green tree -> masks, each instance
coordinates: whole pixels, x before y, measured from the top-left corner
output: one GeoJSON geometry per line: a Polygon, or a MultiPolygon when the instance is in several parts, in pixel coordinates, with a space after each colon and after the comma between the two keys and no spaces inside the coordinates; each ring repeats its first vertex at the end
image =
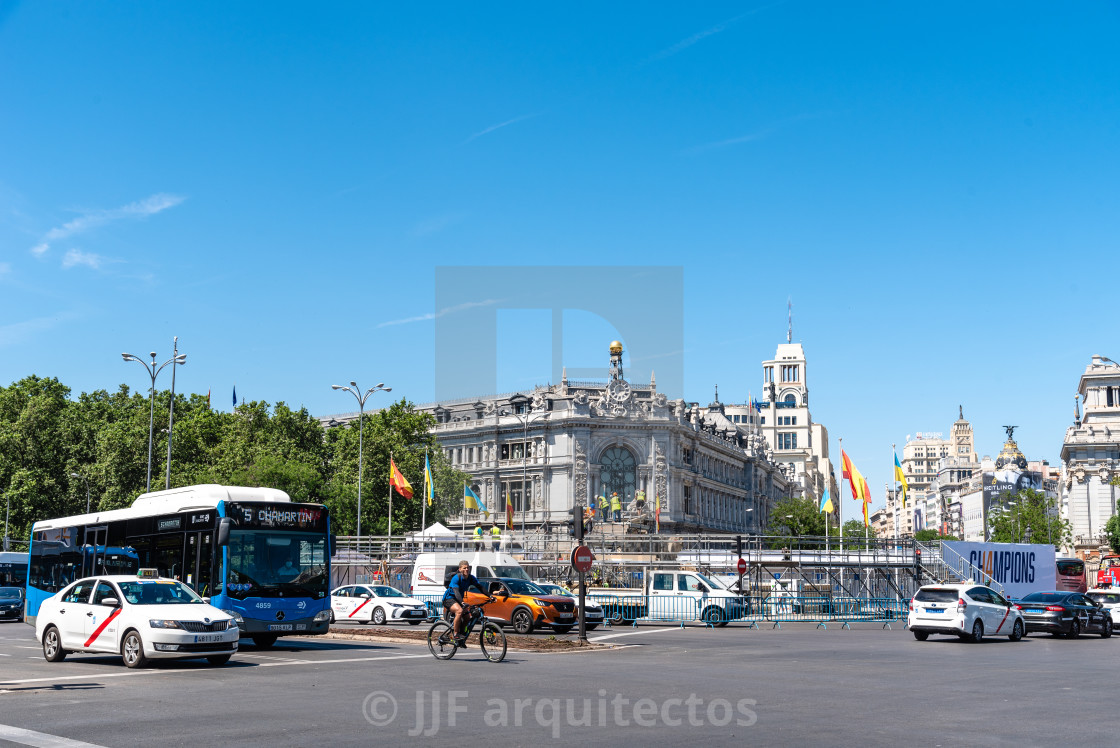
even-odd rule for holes
{"type": "Polygon", "coordinates": [[[941,535],[938,530],[930,529],[923,529],[914,533],[914,540],[921,542],[928,542],[940,540],[959,540],[955,536],[941,535]]]}
{"type": "Polygon", "coordinates": [[[1106,522],[1105,531],[1112,553],[1120,553],[1120,516],[1114,515],[1106,522]]]}
{"type": "Polygon", "coordinates": [[[775,502],[771,509],[767,534],[777,536],[783,535],[798,536],[823,536],[825,532],[825,522],[823,513],[819,512],[818,507],[812,499],[801,497],[785,497],[775,502]]]}
{"type": "Polygon", "coordinates": [[[1071,540],[1071,526],[1058,512],[1055,499],[1033,489],[1025,489],[1014,493],[1004,491],[990,509],[988,524],[991,542],[1050,544],[1060,547],[1071,540]]]}

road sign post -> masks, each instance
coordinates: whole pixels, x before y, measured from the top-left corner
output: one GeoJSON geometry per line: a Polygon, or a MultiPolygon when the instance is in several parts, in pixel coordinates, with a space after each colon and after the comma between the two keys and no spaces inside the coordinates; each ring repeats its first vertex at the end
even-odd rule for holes
{"type": "Polygon", "coordinates": [[[594,556],[589,547],[580,544],[571,553],[571,564],[578,574],[579,586],[578,609],[578,637],[581,645],[586,644],[585,610],[586,592],[586,572],[591,569],[594,556]]]}
{"type": "Polygon", "coordinates": [[[737,562],[737,569],[739,577],[738,584],[738,590],[740,594],[743,594],[743,577],[747,567],[746,561],[741,556],[737,562]]]}

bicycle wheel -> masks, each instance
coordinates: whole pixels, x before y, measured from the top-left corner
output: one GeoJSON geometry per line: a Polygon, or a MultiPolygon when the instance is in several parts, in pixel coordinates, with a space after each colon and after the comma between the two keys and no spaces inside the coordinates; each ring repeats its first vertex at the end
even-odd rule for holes
{"type": "Polygon", "coordinates": [[[506,638],[499,626],[491,622],[487,622],[482,628],[480,634],[480,647],[485,657],[492,662],[500,662],[504,659],[507,648],[506,638]]]}
{"type": "Polygon", "coordinates": [[[427,641],[431,654],[438,659],[447,660],[454,656],[458,648],[454,638],[452,626],[446,622],[438,621],[429,628],[427,641]]]}

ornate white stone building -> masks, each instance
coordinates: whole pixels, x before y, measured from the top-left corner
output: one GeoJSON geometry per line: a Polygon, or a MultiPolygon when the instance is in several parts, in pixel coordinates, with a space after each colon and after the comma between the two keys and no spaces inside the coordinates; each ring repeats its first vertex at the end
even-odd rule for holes
{"type": "Polygon", "coordinates": [[[1073,541],[1072,551],[1082,556],[1100,549],[1104,527],[1110,517],[1116,514],[1118,487],[1111,482],[1120,472],[1120,365],[1106,357],[1095,354],[1079,380],[1074,423],[1067,429],[1061,450],[1062,470],[1062,515],[1070,522],[1073,541]]]}
{"type": "Polygon", "coordinates": [[[823,425],[813,421],[809,406],[808,365],[802,344],[790,342],[791,333],[786,343],[778,345],[774,359],[762,362],[762,400],[754,404],[726,405],[726,413],[734,423],[756,428],[774,451],[774,459],[787,465],[794,478],[795,490],[818,504],[826,488],[830,491],[834,504],[838,504],[838,487],[830,458],[828,430],[823,425]]]}
{"type": "MultiPolygon", "coordinates": [[[[671,400],[657,389],[654,377],[648,384],[630,383],[623,374],[621,344],[616,341],[610,347],[610,373],[607,381],[569,381],[565,373],[559,385],[539,386],[528,391],[418,405],[418,409],[432,413],[438,422],[433,431],[453,466],[473,476],[473,486],[492,516],[504,517],[507,497],[514,508],[515,525],[536,528],[547,520],[555,527],[566,520],[574,503],[585,505],[592,498],[617,492],[628,510],[644,491],[646,511],[638,523],[650,527],[656,497],[660,496],[662,531],[695,531],[760,532],[768,525],[771,504],[791,491],[791,480],[760,434],[730,421],[718,399],[706,407],[679,399],[671,400]]],[[[357,417],[356,413],[330,417],[337,425],[357,417]]],[[[477,516],[473,513],[450,520],[473,522],[477,516]]]]}

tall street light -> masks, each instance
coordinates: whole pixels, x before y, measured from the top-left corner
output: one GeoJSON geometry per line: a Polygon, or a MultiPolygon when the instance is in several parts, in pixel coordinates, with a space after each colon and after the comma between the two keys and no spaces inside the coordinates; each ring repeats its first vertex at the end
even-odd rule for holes
{"type": "Polygon", "coordinates": [[[361,525],[361,510],[363,463],[364,405],[369,396],[376,392],[392,392],[392,387],[385,387],[383,383],[379,383],[362,394],[356,382],[351,381],[349,386],[332,385],[332,389],[345,391],[350,393],[357,399],[360,408],[359,415],[359,466],[357,520],[357,530],[356,535],[358,547],[360,553],[361,525]]]}
{"type": "Polygon", "coordinates": [[[9,541],[8,526],[10,503],[10,498],[5,494],[6,511],[5,512],[5,525],[3,541],[3,551],[9,551],[9,541]]]}
{"type": "Polygon", "coordinates": [[[523,426],[522,460],[523,464],[521,494],[522,502],[522,516],[521,529],[524,536],[525,531],[525,521],[528,503],[527,498],[528,494],[527,489],[527,464],[528,442],[528,425],[529,421],[542,416],[547,419],[550,414],[548,411],[539,411],[535,414],[528,412],[523,415],[516,413],[509,413],[520,421],[523,426]]]}
{"type": "Polygon", "coordinates": [[[164,362],[157,367],[156,362],[157,352],[150,352],[151,364],[130,353],[122,353],[122,359],[127,362],[132,361],[139,362],[145,369],[151,378],[150,399],[149,445],[148,454],[148,461],[146,491],[150,492],[151,486],[151,475],[154,415],[155,382],[158,375],[167,365],[174,363],[184,363],[186,354],[181,355],[177,354],[172,358],[164,362]]]}
{"type": "Polygon", "coordinates": [[[172,372],[172,381],[169,414],[167,457],[165,489],[170,489],[171,456],[174,412],[175,382],[175,376],[176,364],[184,364],[186,359],[186,354],[179,354],[177,348],[178,337],[176,335],[173,342],[174,350],[172,360],[173,365],[172,372]]]}
{"type": "Polygon", "coordinates": [[[69,474],[71,478],[81,478],[85,484],[86,492],[87,496],[86,513],[88,514],[90,511],[90,492],[88,480],[85,476],[76,472],[72,472],[69,474]]]}

